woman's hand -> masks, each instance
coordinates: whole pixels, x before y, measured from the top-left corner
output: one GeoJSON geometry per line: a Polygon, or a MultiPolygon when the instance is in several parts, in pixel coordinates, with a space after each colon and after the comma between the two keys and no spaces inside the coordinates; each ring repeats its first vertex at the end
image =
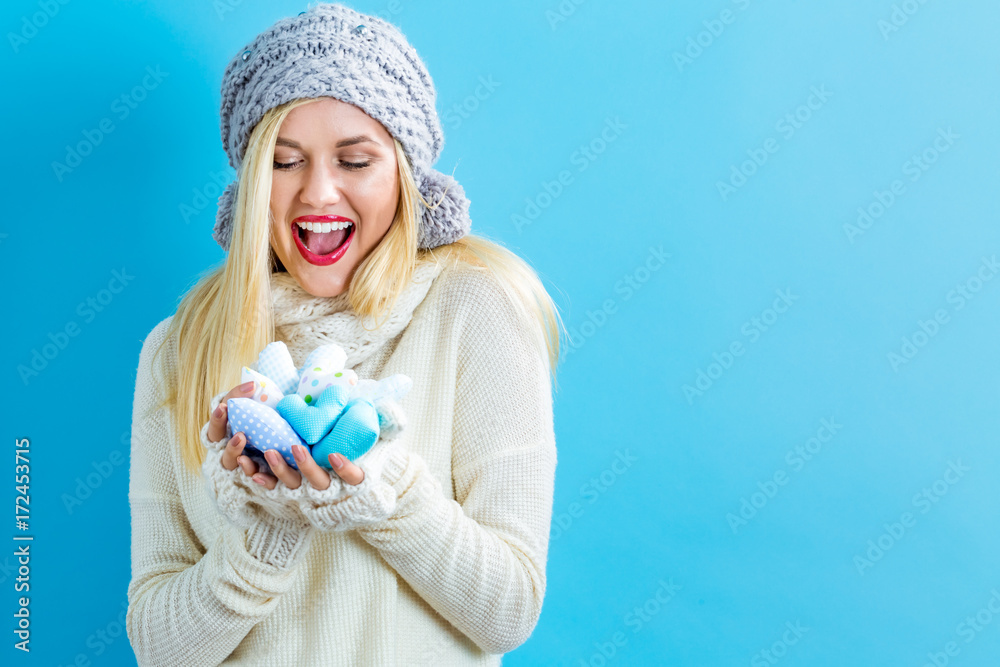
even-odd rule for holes
{"type": "MultiPolygon", "coordinates": [[[[303,473],[316,490],[326,490],[331,484],[330,473],[316,463],[304,446],[296,445],[292,446],[293,454],[299,467],[298,471],[286,464],[282,456],[274,449],[264,451],[265,458],[276,476],[258,471],[257,465],[242,453],[247,440],[244,433],[237,431],[229,441],[221,458],[221,464],[227,470],[234,470],[238,464],[246,475],[268,489],[274,489],[279,479],[291,489],[299,488],[303,473]]],[[[229,398],[251,397],[254,393],[255,383],[251,381],[234,388],[222,398],[210,419],[208,437],[213,442],[218,442],[225,437],[228,420],[227,411],[227,402],[229,398]]],[[[346,484],[359,485],[364,479],[364,471],[338,454],[331,454],[328,458],[333,469],[346,484]]]]}

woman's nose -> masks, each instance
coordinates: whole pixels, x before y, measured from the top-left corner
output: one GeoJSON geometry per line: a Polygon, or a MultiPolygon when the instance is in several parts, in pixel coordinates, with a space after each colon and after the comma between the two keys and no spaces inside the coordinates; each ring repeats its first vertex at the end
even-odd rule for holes
{"type": "Polygon", "coordinates": [[[339,202],[341,198],[341,188],[342,184],[339,178],[331,168],[322,165],[308,167],[302,187],[300,198],[304,204],[318,210],[324,210],[339,202]]]}

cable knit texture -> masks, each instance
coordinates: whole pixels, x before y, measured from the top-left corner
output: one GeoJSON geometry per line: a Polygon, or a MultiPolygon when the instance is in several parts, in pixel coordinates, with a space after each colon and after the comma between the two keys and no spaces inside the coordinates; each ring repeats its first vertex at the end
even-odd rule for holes
{"type": "MultiPolygon", "coordinates": [[[[431,248],[458,240],[471,229],[470,202],[455,179],[432,168],[443,148],[444,137],[436,107],[436,89],[425,65],[399,28],[376,16],[364,14],[338,3],[318,3],[297,16],[282,18],[238,51],[224,70],[221,92],[220,121],[222,143],[233,169],[240,169],[253,129],[268,110],[297,98],[331,97],[352,104],[383,125],[402,146],[410,162],[415,182],[423,197],[432,205],[441,200],[441,205],[431,208],[421,207],[418,243],[420,248],[431,248]]],[[[236,180],[228,185],[219,199],[213,237],[227,251],[231,240],[237,187],[236,180]]]]}
{"type": "MultiPolygon", "coordinates": [[[[202,469],[205,475],[209,493],[215,500],[221,514],[239,528],[247,531],[247,542],[248,552],[259,560],[281,568],[287,567],[295,562],[297,556],[311,541],[311,525],[297,510],[295,504],[262,503],[242,484],[246,476],[239,468],[229,471],[221,465],[221,457],[228,439],[213,443],[207,441],[207,422],[201,433],[202,444],[207,446],[207,453],[202,469]]],[[[260,486],[249,479],[251,485],[260,486]]]]}
{"type": "MultiPolygon", "coordinates": [[[[221,443],[209,443],[205,427],[201,435],[208,454],[203,471],[193,472],[182,465],[170,409],[153,410],[165,387],[160,367],[151,366],[152,353],[163,339],[170,317],[158,324],[142,344],[135,388],[129,497],[132,513],[132,579],[129,586],[128,635],[140,665],[499,665],[500,655],[521,645],[535,628],[543,603],[556,457],[548,366],[496,278],[482,269],[421,265],[389,320],[373,332],[350,310],[346,297],[319,298],[306,294],[285,272],[272,275],[278,339],[285,341],[296,365],[318,344],[334,341],[348,352],[348,363],[361,377],[380,378],[403,372],[415,382],[398,407],[407,424],[397,437],[380,439],[359,461],[367,480],[356,487],[338,482],[322,492],[304,482],[294,492],[281,484],[269,493],[238,470],[225,472],[218,460],[221,443]]],[[[176,374],[176,347],[168,340],[162,372],[176,374]]],[[[221,387],[213,405],[229,390],[221,387]]]]}

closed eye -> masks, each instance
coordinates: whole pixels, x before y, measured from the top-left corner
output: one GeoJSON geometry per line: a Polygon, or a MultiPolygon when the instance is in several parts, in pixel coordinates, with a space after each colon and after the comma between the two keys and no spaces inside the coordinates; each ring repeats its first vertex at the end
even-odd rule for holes
{"type": "Polygon", "coordinates": [[[358,170],[363,169],[370,166],[373,163],[370,161],[368,162],[358,163],[342,161],[341,163],[346,169],[351,170],[358,170]]]}
{"type": "MultiPolygon", "coordinates": [[[[357,171],[369,167],[372,163],[371,161],[359,163],[353,162],[341,161],[341,165],[346,169],[350,171],[357,171]]],[[[281,170],[291,170],[300,162],[293,162],[285,163],[274,161],[273,165],[274,169],[281,170]]]]}

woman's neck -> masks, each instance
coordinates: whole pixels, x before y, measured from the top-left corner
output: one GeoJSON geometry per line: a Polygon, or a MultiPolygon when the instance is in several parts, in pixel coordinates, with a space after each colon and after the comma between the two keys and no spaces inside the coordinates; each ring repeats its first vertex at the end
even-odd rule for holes
{"type": "Polygon", "coordinates": [[[405,286],[387,317],[384,314],[379,327],[371,317],[362,318],[351,308],[348,291],[334,297],[316,297],[305,291],[288,272],[279,272],[271,274],[271,287],[276,339],[285,341],[296,365],[301,365],[310,351],[321,344],[335,343],[344,349],[348,356],[346,365],[349,369],[365,360],[383,344],[406,328],[416,307],[421,303],[442,269],[437,263],[418,262],[409,283],[405,286]]]}

